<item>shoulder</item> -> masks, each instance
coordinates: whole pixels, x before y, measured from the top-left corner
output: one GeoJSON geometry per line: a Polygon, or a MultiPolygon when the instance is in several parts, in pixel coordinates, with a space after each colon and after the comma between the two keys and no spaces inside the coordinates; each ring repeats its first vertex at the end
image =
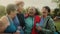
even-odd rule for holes
{"type": "Polygon", "coordinates": [[[18,14],[17,12],[17,15],[21,15],[24,16],[24,14],[20,13],[22,14],[18,14]]]}
{"type": "Polygon", "coordinates": [[[42,17],[38,15],[35,16],[36,19],[40,19],[42,17]]]}
{"type": "Polygon", "coordinates": [[[52,16],[48,16],[46,17],[50,20],[54,20],[50,17],[52,16]]]}
{"type": "Polygon", "coordinates": [[[50,24],[54,24],[54,20],[50,17],[49,18],[49,22],[50,24]]]}
{"type": "Polygon", "coordinates": [[[34,16],[39,18],[42,17],[38,15],[34,16]]]}
{"type": "Polygon", "coordinates": [[[4,17],[1,17],[0,21],[7,25],[10,25],[8,20],[7,16],[2,16],[4,17]]]}
{"type": "Polygon", "coordinates": [[[8,18],[6,16],[2,16],[0,19],[1,21],[5,20],[4,21],[8,18]]]}
{"type": "Polygon", "coordinates": [[[35,18],[35,20],[39,22],[41,19],[39,15],[36,15],[35,18]]]}
{"type": "Polygon", "coordinates": [[[50,17],[52,16],[47,16],[51,19],[49,20],[54,20],[50,17]]]}
{"type": "Polygon", "coordinates": [[[7,18],[8,17],[4,16],[2,18],[1,16],[0,23],[0,31],[3,32],[4,32],[5,29],[10,25],[7,20],[7,18]]]}
{"type": "Polygon", "coordinates": [[[25,17],[25,20],[28,20],[29,19],[29,15],[28,17],[25,17]]]}

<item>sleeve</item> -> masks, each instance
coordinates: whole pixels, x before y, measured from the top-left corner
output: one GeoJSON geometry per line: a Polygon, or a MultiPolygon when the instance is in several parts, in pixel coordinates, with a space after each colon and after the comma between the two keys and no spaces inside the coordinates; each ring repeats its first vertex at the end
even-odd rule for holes
{"type": "Polygon", "coordinates": [[[17,17],[18,16],[16,16],[13,21],[15,25],[15,26],[19,26],[20,24],[19,25],[19,21],[17,17]]]}
{"type": "Polygon", "coordinates": [[[48,23],[50,27],[49,28],[49,29],[42,28],[42,31],[49,32],[54,32],[55,30],[55,25],[53,19],[50,18],[49,23],[48,23]]]}
{"type": "Polygon", "coordinates": [[[22,13],[21,22],[23,23],[19,24],[24,28],[25,24],[25,19],[23,14],[22,13]]]}
{"type": "Polygon", "coordinates": [[[39,27],[40,26],[39,23],[36,23],[36,27],[39,27]]]}

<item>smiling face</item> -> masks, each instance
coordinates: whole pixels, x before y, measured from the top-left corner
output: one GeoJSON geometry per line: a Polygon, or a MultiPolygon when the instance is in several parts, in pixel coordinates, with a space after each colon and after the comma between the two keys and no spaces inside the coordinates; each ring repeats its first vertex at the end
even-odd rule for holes
{"type": "Polygon", "coordinates": [[[21,12],[22,11],[24,6],[24,1],[23,3],[22,1],[18,3],[17,5],[18,9],[17,7],[18,12],[21,12]]]}
{"type": "Polygon", "coordinates": [[[51,11],[50,7],[46,6],[45,5],[42,9],[42,15],[45,16],[45,17],[50,15],[50,11],[51,11]]]}
{"type": "Polygon", "coordinates": [[[30,7],[28,10],[28,14],[31,16],[34,16],[36,12],[34,7],[30,7]]]}

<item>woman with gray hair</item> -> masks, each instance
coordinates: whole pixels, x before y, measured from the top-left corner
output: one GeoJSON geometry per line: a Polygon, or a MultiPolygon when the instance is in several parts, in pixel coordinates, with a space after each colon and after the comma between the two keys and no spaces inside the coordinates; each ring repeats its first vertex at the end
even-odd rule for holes
{"type": "Polygon", "coordinates": [[[3,23],[4,24],[2,28],[0,28],[2,34],[3,32],[6,33],[15,33],[17,29],[17,28],[14,23],[13,20],[15,18],[16,14],[16,6],[14,4],[10,4],[6,7],[7,15],[3,16],[0,20],[2,24],[3,23]]]}

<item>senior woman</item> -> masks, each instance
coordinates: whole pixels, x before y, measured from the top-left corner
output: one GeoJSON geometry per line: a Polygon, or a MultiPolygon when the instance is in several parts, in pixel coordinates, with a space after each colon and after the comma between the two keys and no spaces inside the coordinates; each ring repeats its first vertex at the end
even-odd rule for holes
{"type": "Polygon", "coordinates": [[[6,8],[7,13],[8,14],[2,17],[1,18],[0,20],[2,25],[3,25],[1,29],[0,27],[0,32],[3,33],[14,33],[18,34],[16,32],[17,28],[15,24],[14,25],[14,21],[13,21],[16,16],[16,6],[13,4],[9,4],[6,8]]]}

